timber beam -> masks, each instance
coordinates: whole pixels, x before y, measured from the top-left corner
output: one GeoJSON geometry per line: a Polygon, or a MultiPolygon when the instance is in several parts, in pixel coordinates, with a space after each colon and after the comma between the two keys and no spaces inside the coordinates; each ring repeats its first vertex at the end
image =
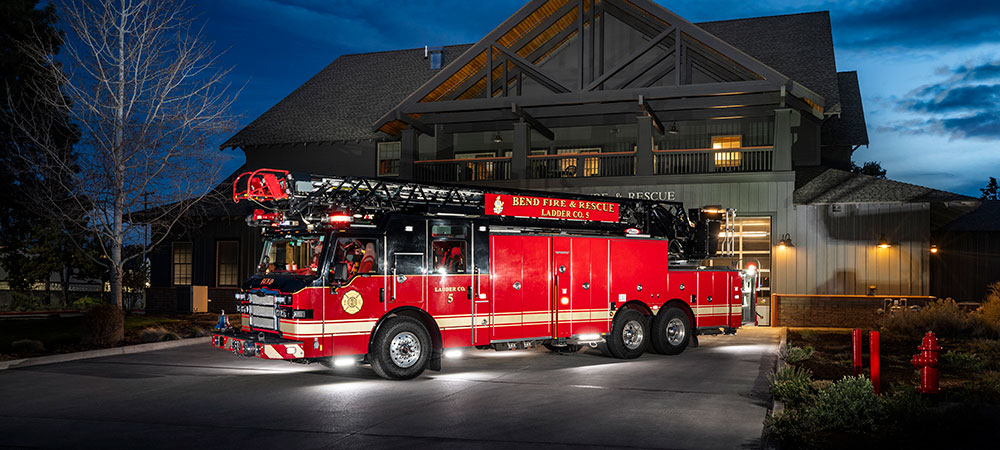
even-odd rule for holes
{"type": "Polygon", "coordinates": [[[641,110],[647,114],[652,120],[652,124],[659,134],[662,135],[666,132],[663,124],[656,114],[654,110],[648,106],[643,96],[639,95],[638,99],[638,103],[641,110]]]}
{"type": "Polygon", "coordinates": [[[423,134],[430,136],[435,136],[435,132],[433,127],[423,122],[397,110],[396,113],[396,119],[408,125],[423,134]]]}
{"type": "Polygon", "coordinates": [[[554,132],[547,127],[521,108],[516,104],[511,104],[511,111],[513,115],[519,118],[526,123],[533,129],[546,138],[551,141],[555,139],[554,132]]]}

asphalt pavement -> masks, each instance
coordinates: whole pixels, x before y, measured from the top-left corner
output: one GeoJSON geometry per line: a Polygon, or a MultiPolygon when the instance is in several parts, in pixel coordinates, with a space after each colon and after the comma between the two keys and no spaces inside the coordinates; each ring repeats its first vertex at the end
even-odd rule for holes
{"type": "Polygon", "coordinates": [[[367,367],[338,368],[241,358],[201,345],[0,371],[0,448],[213,449],[416,448],[624,448],[723,449],[758,448],[768,407],[767,374],[775,365],[780,329],[750,327],[733,336],[702,337],[700,346],[675,356],[650,354],[628,361],[606,358],[591,348],[574,354],[553,354],[542,349],[503,352],[466,350],[459,359],[445,359],[443,372],[428,371],[413,381],[383,381],[367,367]]]}

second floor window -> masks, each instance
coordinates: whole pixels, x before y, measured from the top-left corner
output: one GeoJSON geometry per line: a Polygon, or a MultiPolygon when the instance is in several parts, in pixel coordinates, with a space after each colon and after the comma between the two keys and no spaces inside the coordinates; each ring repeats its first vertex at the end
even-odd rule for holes
{"type": "Polygon", "coordinates": [[[712,136],[712,149],[719,150],[733,149],[733,151],[715,151],[714,158],[715,167],[736,167],[740,166],[742,159],[742,154],[738,149],[742,148],[741,141],[741,136],[737,135],[733,136],[712,136]]]}
{"type": "Polygon", "coordinates": [[[399,167],[401,146],[401,142],[382,142],[377,144],[378,176],[398,176],[399,172],[399,167]]]}

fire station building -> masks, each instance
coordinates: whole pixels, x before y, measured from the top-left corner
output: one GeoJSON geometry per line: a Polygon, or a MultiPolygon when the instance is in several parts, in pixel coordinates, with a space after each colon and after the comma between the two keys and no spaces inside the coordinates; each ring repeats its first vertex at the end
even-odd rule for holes
{"type": "MultiPolygon", "coordinates": [[[[463,184],[681,201],[688,207],[718,206],[737,209],[734,247],[730,257],[704,262],[712,265],[755,266],[761,275],[758,305],[766,307],[781,296],[774,318],[779,324],[850,325],[869,318],[886,297],[956,296],[933,277],[932,235],[937,229],[979,206],[977,199],[850,172],[852,153],[869,144],[857,73],[837,70],[829,14],[823,12],[692,23],[649,0],[532,0],[476,43],[341,56],[222,145],[245,152],[244,171],[267,167],[319,174],[390,177],[421,182],[463,184]]],[[[214,311],[230,303],[233,290],[256,267],[259,237],[242,222],[246,212],[241,205],[219,213],[207,226],[178,239],[155,255],[151,309],[190,302],[191,286],[203,286],[214,311]]],[[[967,300],[978,300],[983,289],[969,291],[967,300]]]]}

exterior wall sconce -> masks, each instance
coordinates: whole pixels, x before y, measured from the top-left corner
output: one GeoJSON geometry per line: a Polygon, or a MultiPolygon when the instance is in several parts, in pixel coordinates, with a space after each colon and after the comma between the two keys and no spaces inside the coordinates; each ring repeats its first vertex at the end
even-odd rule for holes
{"type": "Polygon", "coordinates": [[[790,248],[794,247],[789,233],[785,233],[781,238],[777,246],[781,249],[790,248]]]}
{"type": "Polygon", "coordinates": [[[673,122],[667,132],[668,134],[675,135],[679,133],[679,131],[676,125],[676,122],[673,122]]]}
{"type": "Polygon", "coordinates": [[[929,250],[931,254],[937,254],[939,250],[937,245],[935,244],[931,244],[929,250]]]}
{"type": "Polygon", "coordinates": [[[501,135],[499,131],[498,131],[493,138],[493,142],[499,144],[503,142],[502,136],[501,135]]]}
{"type": "Polygon", "coordinates": [[[878,240],[878,245],[877,243],[878,248],[886,249],[891,247],[892,245],[885,236],[884,234],[881,234],[878,240]]]}

